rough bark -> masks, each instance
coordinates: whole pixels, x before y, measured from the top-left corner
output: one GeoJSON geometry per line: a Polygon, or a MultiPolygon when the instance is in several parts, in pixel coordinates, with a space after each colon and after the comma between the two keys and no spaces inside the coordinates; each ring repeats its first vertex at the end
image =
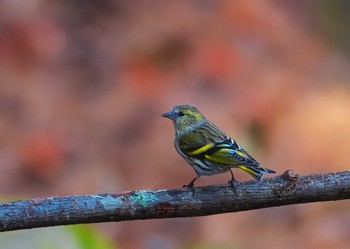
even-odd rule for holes
{"type": "Polygon", "coordinates": [[[295,204],[346,199],[350,199],[350,171],[334,173],[306,175],[298,176],[294,171],[288,170],[283,175],[265,179],[260,182],[237,182],[234,188],[229,184],[198,187],[192,188],[149,190],[140,190],[117,193],[41,198],[4,203],[0,203],[0,231],[4,231],[73,224],[148,219],[201,216],[224,213],[295,204]]]}

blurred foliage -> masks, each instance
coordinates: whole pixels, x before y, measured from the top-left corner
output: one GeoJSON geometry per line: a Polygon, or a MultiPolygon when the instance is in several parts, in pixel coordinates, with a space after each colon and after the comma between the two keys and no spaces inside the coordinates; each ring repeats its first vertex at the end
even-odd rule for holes
{"type": "Polygon", "coordinates": [[[350,22],[349,9],[350,11],[350,2],[346,0],[337,0],[333,1],[323,0],[313,0],[307,1],[297,0],[295,1],[275,1],[276,4],[280,4],[289,9],[289,13],[291,13],[297,21],[309,28],[310,32],[314,32],[329,41],[329,45],[332,46],[342,52],[348,57],[350,56],[350,35],[346,24],[350,22]]]}
{"type": "Polygon", "coordinates": [[[103,235],[91,226],[83,225],[76,225],[74,226],[69,226],[70,229],[69,229],[76,239],[80,247],[78,248],[87,249],[97,249],[95,248],[104,249],[109,249],[113,248],[115,249],[117,248],[114,243],[106,238],[107,237],[103,235]]]}
{"type": "Polygon", "coordinates": [[[346,23],[350,23],[349,9],[350,11],[350,2],[345,0],[331,1],[321,0],[323,1],[317,1],[313,0],[313,6],[316,11],[315,11],[319,18],[318,19],[319,21],[317,26],[321,33],[325,35],[332,43],[342,51],[346,52],[346,56],[350,57],[350,35],[346,27],[346,23]]]}
{"type": "Polygon", "coordinates": [[[0,234],[0,248],[3,249],[27,248],[46,249],[57,249],[61,248],[72,249],[93,249],[97,248],[102,249],[107,249],[118,248],[111,241],[90,226],[84,225],[75,225],[73,226],[68,226],[52,228],[44,228],[4,233],[0,234]]]}

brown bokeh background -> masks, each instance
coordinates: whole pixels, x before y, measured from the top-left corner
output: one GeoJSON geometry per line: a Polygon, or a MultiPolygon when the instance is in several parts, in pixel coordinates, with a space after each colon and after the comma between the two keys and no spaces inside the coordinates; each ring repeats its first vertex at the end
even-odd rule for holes
{"type": "MultiPolygon", "coordinates": [[[[264,166],[275,170],[280,174],[290,168],[301,174],[335,172],[349,169],[350,127],[350,34],[348,30],[350,4],[346,1],[184,1],[139,0],[127,1],[0,1],[0,194],[11,199],[122,191],[140,189],[177,188],[192,179],[194,172],[176,152],[172,143],[174,132],[170,121],[159,116],[179,102],[196,104],[206,116],[238,141],[264,166]]],[[[350,205],[348,201],[308,204],[196,218],[122,222],[96,225],[98,229],[114,240],[122,248],[350,248],[350,205]]],[[[230,175],[223,174],[198,180],[199,185],[213,184],[226,182],[230,175]]],[[[236,179],[251,180],[248,174],[235,170],[236,179]]]]}

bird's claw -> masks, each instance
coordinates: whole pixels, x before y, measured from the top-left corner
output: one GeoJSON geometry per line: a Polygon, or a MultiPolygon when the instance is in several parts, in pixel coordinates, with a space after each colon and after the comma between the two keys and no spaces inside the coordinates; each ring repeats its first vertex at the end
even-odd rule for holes
{"type": "Polygon", "coordinates": [[[183,188],[192,188],[192,190],[194,186],[193,185],[195,184],[188,184],[186,185],[187,184],[183,185],[183,188]]]}
{"type": "Polygon", "coordinates": [[[238,181],[233,178],[234,179],[229,180],[228,183],[229,184],[230,184],[232,188],[236,195],[237,193],[236,184],[238,181]]]}

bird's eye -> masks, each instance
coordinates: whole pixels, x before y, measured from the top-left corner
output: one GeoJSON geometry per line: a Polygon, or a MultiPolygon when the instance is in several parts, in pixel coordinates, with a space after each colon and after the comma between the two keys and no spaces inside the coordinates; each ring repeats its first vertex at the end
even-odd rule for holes
{"type": "Polygon", "coordinates": [[[180,111],[179,114],[179,116],[184,116],[185,114],[185,113],[180,111]]]}

